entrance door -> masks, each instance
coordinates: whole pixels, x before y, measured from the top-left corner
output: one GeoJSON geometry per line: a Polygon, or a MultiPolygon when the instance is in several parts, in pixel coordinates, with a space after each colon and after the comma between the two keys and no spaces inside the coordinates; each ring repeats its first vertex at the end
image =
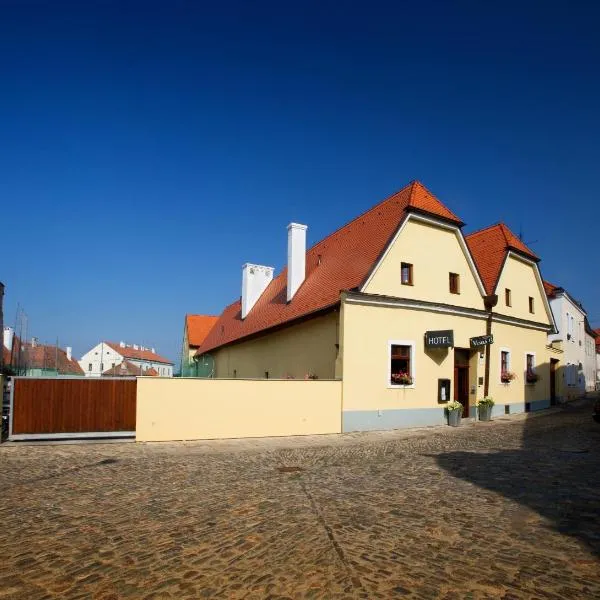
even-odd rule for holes
{"type": "Polygon", "coordinates": [[[454,349],[454,399],[464,405],[463,417],[469,417],[469,363],[470,351],[463,349],[454,349]]]}
{"type": "Polygon", "coordinates": [[[556,378],[558,359],[550,359],[550,401],[552,406],[556,404],[556,378]]]}

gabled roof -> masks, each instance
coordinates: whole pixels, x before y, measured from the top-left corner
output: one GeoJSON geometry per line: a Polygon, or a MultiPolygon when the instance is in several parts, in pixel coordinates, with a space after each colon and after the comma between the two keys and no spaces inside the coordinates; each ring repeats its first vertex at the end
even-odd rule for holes
{"type": "Polygon", "coordinates": [[[335,307],[340,301],[340,291],[358,287],[364,282],[407,215],[414,211],[448,221],[461,228],[463,222],[419,182],[413,182],[326,237],[306,252],[306,277],[293,299],[287,303],[287,267],[271,282],[245,319],[241,320],[241,303],[239,299],[226,307],[200,347],[197,354],[201,354],[277,326],[335,307]]]}
{"type": "Polygon", "coordinates": [[[124,360],[124,361],[107,370],[102,373],[102,376],[113,376],[111,377],[120,376],[158,376],[158,372],[153,368],[144,369],[128,361],[124,360]]]}
{"type": "Polygon", "coordinates": [[[563,288],[562,288],[551,283],[545,280],[543,282],[545,292],[548,298],[554,298],[558,292],[563,291],[563,288]]]}
{"type": "Polygon", "coordinates": [[[129,346],[123,347],[118,343],[105,341],[103,342],[125,358],[149,361],[172,365],[174,363],[168,359],[161,356],[149,350],[136,349],[129,346]]]}
{"type": "Polygon", "coordinates": [[[189,347],[199,347],[204,341],[210,331],[219,318],[219,316],[205,315],[196,315],[188,314],[185,318],[186,328],[189,347]]]}
{"type": "Polygon", "coordinates": [[[514,251],[537,263],[540,259],[517,237],[513,234],[505,224],[499,223],[467,235],[466,240],[470,251],[476,264],[488,295],[492,295],[495,290],[508,251],[514,251]]]}
{"type": "MultiPolygon", "coordinates": [[[[63,375],[79,375],[83,376],[84,372],[76,360],[72,358],[68,358],[66,352],[62,349],[55,346],[39,344],[32,346],[28,343],[21,346],[20,362],[17,366],[28,369],[40,369],[57,370],[58,374],[63,375]]],[[[13,363],[16,363],[15,356],[13,352],[13,363]]]]}
{"type": "Polygon", "coordinates": [[[595,332],[596,336],[595,343],[597,352],[600,353],[600,329],[594,329],[593,331],[595,332]]]}

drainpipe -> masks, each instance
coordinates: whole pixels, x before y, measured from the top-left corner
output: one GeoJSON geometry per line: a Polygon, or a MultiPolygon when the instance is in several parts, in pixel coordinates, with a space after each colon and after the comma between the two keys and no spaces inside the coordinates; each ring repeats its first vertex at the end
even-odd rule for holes
{"type": "MultiPolygon", "coordinates": [[[[486,320],[486,335],[492,335],[492,329],[493,307],[495,307],[498,301],[498,295],[490,295],[484,297],[484,305],[488,314],[486,320]]],[[[489,382],[490,366],[491,344],[486,345],[485,363],[484,386],[484,397],[489,396],[489,382]]]]}

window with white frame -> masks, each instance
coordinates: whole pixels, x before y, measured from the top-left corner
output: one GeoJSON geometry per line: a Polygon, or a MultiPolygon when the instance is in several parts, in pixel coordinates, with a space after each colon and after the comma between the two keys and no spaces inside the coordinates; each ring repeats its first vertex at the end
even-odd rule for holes
{"type": "Polygon", "coordinates": [[[525,354],[525,374],[526,382],[531,384],[537,382],[538,378],[536,371],[536,356],[534,352],[530,352],[525,354]]]}
{"type": "Polygon", "coordinates": [[[509,349],[505,348],[500,348],[500,379],[502,383],[508,383],[514,379],[514,375],[511,370],[511,353],[509,349]]]}
{"type": "Polygon", "coordinates": [[[387,379],[388,387],[401,387],[414,386],[415,378],[415,341],[393,340],[388,342],[389,357],[388,358],[388,375],[387,379]]]}

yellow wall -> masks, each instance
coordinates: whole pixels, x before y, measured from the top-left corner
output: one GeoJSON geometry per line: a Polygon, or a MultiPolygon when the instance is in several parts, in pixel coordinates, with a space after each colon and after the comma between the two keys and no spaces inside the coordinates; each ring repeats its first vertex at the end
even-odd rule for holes
{"type": "Polygon", "coordinates": [[[458,234],[453,231],[410,219],[405,225],[397,239],[363,291],[368,293],[423,300],[479,309],[484,309],[482,297],[458,239],[458,234]],[[400,270],[402,261],[413,264],[413,286],[401,284],[400,270]],[[460,274],[460,294],[451,294],[449,290],[449,272],[460,274]]]}
{"type": "MultiPolygon", "coordinates": [[[[451,379],[451,396],[453,392],[454,368],[454,353],[451,348],[424,352],[424,335],[426,331],[453,329],[455,347],[468,349],[470,345],[469,338],[485,334],[486,322],[482,319],[399,308],[358,305],[346,302],[344,306],[343,405],[343,410],[381,410],[437,407],[438,378],[451,379]],[[414,388],[389,388],[388,383],[388,340],[415,340],[415,377],[414,388]]],[[[474,352],[470,367],[471,384],[477,384],[477,376],[484,376],[484,363],[479,364],[478,353],[474,352]]],[[[483,385],[479,394],[470,395],[470,405],[483,395],[483,385]]]]}
{"type": "Polygon", "coordinates": [[[339,313],[335,311],[251,340],[224,347],[211,353],[215,359],[215,373],[217,378],[231,378],[235,376],[239,378],[264,378],[267,370],[271,379],[284,378],[288,375],[301,380],[309,373],[317,375],[319,379],[332,379],[336,377],[335,366],[337,355],[338,321],[339,313]]]}
{"type": "MultiPolygon", "coordinates": [[[[494,399],[497,404],[509,404],[550,400],[550,358],[556,356],[547,349],[547,332],[494,322],[492,328],[495,343],[491,346],[490,369],[490,382],[489,393],[494,399]],[[510,350],[510,371],[516,374],[516,379],[507,384],[501,383],[500,378],[500,367],[501,359],[500,354],[502,349],[510,350]],[[526,384],[526,353],[535,353],[536,373],[540,379],[534,384],[526,384]]],[[[557,395],[561,391],[557,385],[557,395]]]]}
{"type": "Polygon", "coordinates": [[[262,381],[177,378],[137,378],[136,441],[159,441],[274,436],[339,433],[341,429],[341,381],[262,381]]]}
{"type": "Polygon", "coordinates": [[[526,262],[511,254],[507,258],[500,276],[496,290],[498,302],[493,311],[506,315],[546,324],[552,323],[545,308],[539,281],[536,275],[536,269],[531,263],[526,262]],[[505,300],[505,288],[511,289],[511,307],[507,306],[505,300]],[[534,313],[529,313],[529,297],[534,297],[534,313]]]}

